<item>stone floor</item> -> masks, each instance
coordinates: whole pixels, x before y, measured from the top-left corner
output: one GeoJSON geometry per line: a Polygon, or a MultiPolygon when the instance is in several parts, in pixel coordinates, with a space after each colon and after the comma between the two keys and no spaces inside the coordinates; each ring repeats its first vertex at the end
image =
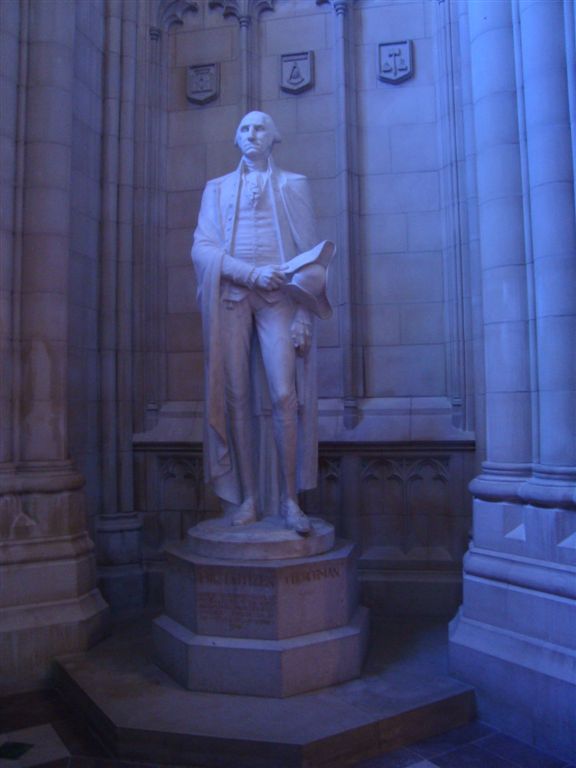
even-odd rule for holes
{"type": "Polygon", "coordinates": [[[54,668],[55,686],[78,713],[84,713],[95,731],[112,753],[135,762],[172,763],[176,754],[180,764],[209,766],[213,768],[348,768],[356,762],[447,731],[470,722],[475,716],[474,690],[448,675],[447,623],[383,621],[372,622],[369,651],[360,677],[337,685],[284,698],[273,698],[187,691],[154,664],[150,622],[144,621],[117,626],[109,637],[84,654],[59,659],[54,668]]]}
{"type": "MultiPolygon", "coordinates": [[[[0,768],[106,768],[152,768],[152,764],[121,761],[108,754],[103,746],[53,690],[11,696],[0,699],[0,768]]],[[[354,764],[353,768],[574,768],[521,742],[504,735],[480,722],[474,722],[433,738],[354,764]]]]}

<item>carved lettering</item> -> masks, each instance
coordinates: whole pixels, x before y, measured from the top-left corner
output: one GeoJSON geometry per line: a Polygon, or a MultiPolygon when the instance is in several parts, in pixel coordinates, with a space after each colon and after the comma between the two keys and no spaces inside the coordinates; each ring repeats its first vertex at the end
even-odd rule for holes
{"type": "Polygon", "coordinates": [[[197,584],[208,584],[236,587],[265,588],[274,586],[273,574],[259,571],[259,570],[217,568],[203,567],[197,567],[195,573],[197,584]]]}
{"type": "Polygon", "coordinates": [[[334,566],[327,566],[323,567],[313,568],[301,571],[297,571],[289,574],[285,577],[285,583],[296,584],[318,581],[324,579],[339,578],[341,574],[341,568],[334,566]]]}
{"type": "Polygon", "coordinates": [[[208,623],[215,622],[225,625],[228,630],[241,630],[247,626],[267,626],[273,623],[274,617],[274,596],[270,594],[203,592],[197,596],[197,613],[198,621],[208,623]]]}

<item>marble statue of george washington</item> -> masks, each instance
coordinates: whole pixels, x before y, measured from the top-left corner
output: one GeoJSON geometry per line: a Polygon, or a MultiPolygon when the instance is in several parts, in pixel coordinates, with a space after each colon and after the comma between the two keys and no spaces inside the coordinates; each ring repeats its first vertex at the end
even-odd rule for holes
{"type": "Polygon", "coordinates": [[[254,110],[242,118],[236,133],[236,144],[243,155],[238,168],[231,173],[206,183],[192,250],[198,285],[198,298],[202,315],[205,361],[205,399],[204,462],[206,479],[220,498],[233,526],[247,526],[263,515],[282,517],[284,526],[304,536],[312,532],[310,520],[299,507],[298,493],[316,486],[317,466],[317,418],[315,316],[328,317],[332,312],[325,293],[326,267],[334,251],[333,243],[317,241],[315,219],[306,177],[276,168],[271,156],[272,146],[281,139],[271,116],[254,110]]]}

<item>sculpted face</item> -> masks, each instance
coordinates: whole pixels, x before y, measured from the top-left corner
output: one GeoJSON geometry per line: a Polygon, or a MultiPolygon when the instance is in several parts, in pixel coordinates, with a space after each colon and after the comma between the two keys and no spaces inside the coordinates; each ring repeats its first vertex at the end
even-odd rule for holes
{"type": "Polygon", "coordinates": [[[273,143],[279,139],[278,133],[272,120],[267,114],[257,111],[249,113],[243,118],[238,127],[236,134],[236,143],[244,156],[251,160],[266,159],[269,155],[271,151],[273,143]]]}

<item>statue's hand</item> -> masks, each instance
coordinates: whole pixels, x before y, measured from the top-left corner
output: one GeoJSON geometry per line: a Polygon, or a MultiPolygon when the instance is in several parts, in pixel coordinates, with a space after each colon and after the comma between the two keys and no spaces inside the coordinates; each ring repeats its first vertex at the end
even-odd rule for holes
{"type": "Polygon", "coordinates": [[[295,348],[298,355],[303,357],[307,354],[310,348],[312,336],[312,325],[299,319],[295,319],[292,324],[291,329],[291,336],[293,345],[295,348]]]}
{"type": "Polygon", "coordinates": [[[271,265],[258,268],[255,281],[255,285],[265,290],[269,291],[278,289],[283,284],[284,284],[287,278],[283,268],[272,265],[271,265]]]}

